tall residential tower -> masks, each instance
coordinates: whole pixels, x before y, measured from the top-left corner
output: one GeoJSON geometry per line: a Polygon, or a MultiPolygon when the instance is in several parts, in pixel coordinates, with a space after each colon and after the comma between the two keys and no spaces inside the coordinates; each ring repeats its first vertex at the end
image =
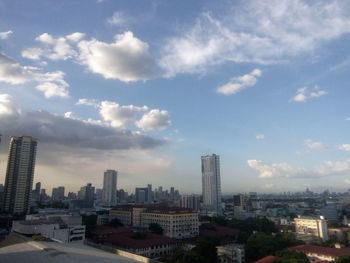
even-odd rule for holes
{"type": "Polygon", "coordinates": [[[112,206],[116,205],[116,200],[117,180],[117,171],[113,170],[108,170],[104,172],[103,188],[102,197],[102,201],[104,205],[108,206],[112,206]]]}
{"type": "Polygon", "coordinates": [[[203,207],[203,212],[207,215],[211,216],[215,216],[222,215],[221,198],[221,194],[220,171],[220,159],[218,155],[214,154],[201,157],[202,183],[203,207]]]}
{"type": "Polygon", "coordinates": [[[31,196],[33,182],[37,143],[37,139],[27,136],[18,137],[13,135],[10,140],[8,160],[5,183],[4,204],[4,212],[11,214],[25,214],[29,212],[29,204],[31,196]]]}

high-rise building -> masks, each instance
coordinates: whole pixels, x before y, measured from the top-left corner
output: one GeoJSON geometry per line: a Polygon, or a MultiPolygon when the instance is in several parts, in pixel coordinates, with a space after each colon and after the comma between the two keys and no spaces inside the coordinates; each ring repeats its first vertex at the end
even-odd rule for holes
{"type": "Polygon", "coordinates": [[[53,188],[52,191],[52,200],[55,201],[60,201],[64,199],[65,195],[64,196],[65,191],[65,187],[64,186],[60,186],[56,188],[53,188]]]}
{"type": "Polygon", "coordinates": [[[93,187],[91,183],[89,183],[85,186],[81,187],[80,191],[78,191],[78,199],[83,201],[82,202],[81,207],[87,208],[91,208],[94,207],[95,188],[96,187],[93,187]]]}
{"type": "Polygon", "coordinates": [[[117,171],[113,170],[108,170],[104,172],[103,189],[103,193],[102,200],[103,204],[107,206],[112,206],[116,205],[116,199],[117,179],[117,171]]]}
{"type": "Polygon", "coordinates": [[[12,136],[10,140],[8,160],[5,183],[4,204],[4,212],[11,214],[25,214],[29,212],[30,207],[29,207],[33,183],[34,171],[36,157],[37,139],[27,136],[16,137],[18,136],[12,136]]]}
{"type": "Polygon", "coordinates": [[[195,211],[199,211],[200,209],[200,197],[195,195],[182,195],[181,199],[180,206],[184,208],[188,208],[193,210],[195,211]]]}
{"type": "Polygon", "coordinates": [[[218,155],[214,154],[201,157],[202,182],[203,207],[203,211],[206,215],[215,216],[222,214],[221,199],[221,193],[220,170],[220,159],[218,155]]]}
{"type": "Polygon", "coordinates": [[[39,195],[40,194],[41,186],[41,182],[37,182],[35,186],[35,192],[39,195]]]}

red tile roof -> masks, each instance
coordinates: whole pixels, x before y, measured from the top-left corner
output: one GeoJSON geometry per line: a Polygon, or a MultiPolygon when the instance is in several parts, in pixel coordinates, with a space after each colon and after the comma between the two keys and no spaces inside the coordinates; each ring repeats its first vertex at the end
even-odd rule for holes
{"type": "Polygon", "coordinates": [[[124,227],[118,227],[118,228],[107,226],[98,226],[92,233],[92,234],[97,235],[103,235],[119,233],[129,232],[133,232],[128,228],[124,227]]]}
{"type": "Polygon", "coordinates": [[[350,248],[332,248],[319,246],[311,245],[301,245],[297,246],[288,248],[291,250],[294,250],[305,253],[310,253],[329,256],[335,257],[339,257],[345,255],[350,255],[350,248]]]}
{"type": "Polygon", "coordinates": [[[277,261],[281,259],[280,257],[273,256],[269,255],[271,256],[267,256],[259,260],[254,262],[255,263],[272,263],[277,261]]]}
{"type": "Polygon", "coordinates": [[[136,234],[133,232],[128,232],[130,233],[125,232],[125,233],[114,234],[106,238],[105,241],[114,245],[124,247],[137,249],[138,248],[144,248],[152,246],[157,246],[167,244],[173,244],[177,242],[173,239],[162,235],[159,235],[151,233],[147,233],[145,239],[135,239],[133,236],[136,234]]]}

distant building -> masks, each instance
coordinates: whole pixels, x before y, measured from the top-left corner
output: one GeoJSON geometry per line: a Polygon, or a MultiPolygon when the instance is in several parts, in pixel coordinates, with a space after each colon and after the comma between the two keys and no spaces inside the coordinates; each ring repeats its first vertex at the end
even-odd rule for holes
{"type": "Polygon", "coordinates": [[[181,207],[191,209],[195,211],[199,211],[200,209],[200,196],[194,195],[182,195],[180,205],[181,207]]]}
{"type": "Polygon", "coordinates": [[[295,226],[296,230],[297,237],[307,242],[310,242],[316,240],[326,241],[329,239],[328,232],[327,222],[324,218],[323,216],[318,217],[314,217],[298,216],[298,217],[294,219],[295,226]]]}
{"type": "Polygon", "coordinates": [[[112,206],[116,205],[116,199],[117,179],[117,171],[113,170],[108,170],[104,172],[103,188],[102,199],[103,204],[107,206],[112,206]]]}
{"type": "Polygon", "coordinates": [[[95,188],[96,187],[93,187],[91,183],[89,183],[85,186],[81,187],[81,188],[78,192],[78,199],[82,202],[77,202],[78,206],[79,206],[82,208],[90,208],[94,207],[95,188]]]}
{"type": "Polygon", "coordinates": [[[64,186],[60,186],[56,188],[53,188],[52,191],[52,200],[55,201],[62,201],[64,199],[65,195],[65,188],[64,186]]]}
{"type": "Polygon", "coordinates": [[[18,137],[13,135],[10,140],[8,159],[5,183],[4,202],[4,212],[11,214],[28,214],[30,207],[30,202],[33,182],[37,145],[37,139],[27,136],[18,137]]]}
{"type": "Polygon", "coordinates": [[[221,198],[221,193],[220,170],[220,159],[218,155],[214,154],[201,157],[202,182],[203,209],[204,214],[211,216],[215,216],[222,215],[221,198]]]}
{"type": "Polygon", "coordinates": [[[153,202],[152,193],[152,185],[149,184],[147,187],[139,187],[135,188],[135,203],[140,204],[148,203],[152,203],[153,202]]]}

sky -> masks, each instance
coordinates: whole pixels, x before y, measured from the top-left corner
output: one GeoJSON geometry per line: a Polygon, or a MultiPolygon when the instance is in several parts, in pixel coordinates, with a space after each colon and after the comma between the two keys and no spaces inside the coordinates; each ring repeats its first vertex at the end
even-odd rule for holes
{"type": "Polygon", "coordinates": [[[63,185],[67,191],[76,191],[88,182],[101,189],[104,170],[112,169],[118,170],[118,188],[133,192],[134,188],[150,184],[167,188],[174,185],[182,193],[201,193],[200,156],[213,153],[220,155],[222,192],[228,194],[238,192],[272,192],[301,191],[308,188],[314,191],[344,191],[350,188],[350,73],[350,2],[345,0],[331,1],[307,0],[220,0],[216,1],[106,0],[0,0],[0,132],[3,136],[0,152],[0,184],[5,177],[9,135],[28,135],[39,139],[34,182],[40,181],[49,192],[52,187],[63,185]]]}

